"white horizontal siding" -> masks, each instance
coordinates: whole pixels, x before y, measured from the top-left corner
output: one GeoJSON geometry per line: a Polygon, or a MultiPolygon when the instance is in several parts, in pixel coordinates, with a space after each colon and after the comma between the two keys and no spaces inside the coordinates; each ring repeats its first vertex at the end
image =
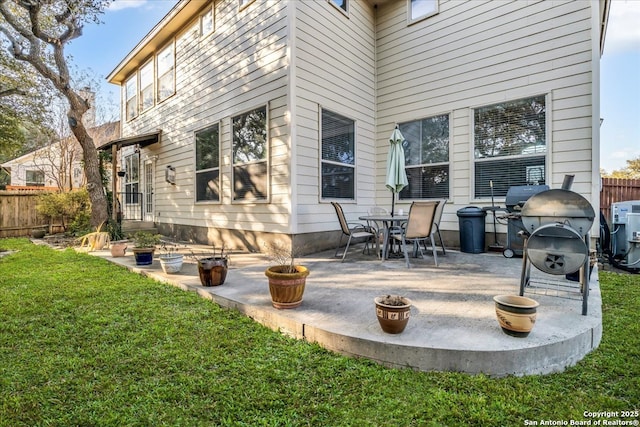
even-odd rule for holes
{"type": "Polygon", "coordinates": [[[239,13],[237,0],[220,0],[215,2],[215,32],[205,37],[200,37],[197,17],[176,36],[176,94],[125,125],[125,135],[131,135],[162,129],[162,142],[143,151],[149,155],[157,155],[155,179],[156,221],[186,225],[264,231],[288,232],[290,207],[289,174],[289,132],[287,96],[288,63],[287,56],[288,32],[285,2],[258,0],[239,13]],[[245,204],[232,202],[231,117],[248,110],[268,105],[270,157],[270,203],[245,204]],[[195,157],[194,132],[216,123],[220,124],[222,199],[220,203],[195,203],[195,157]],[[167,164],[176,168],[176,185],[170,185],[164,181],[164,171],[167,164]]]}
{"type": "Polygon", "coordinates": [[[354,120],[356,125],[356,201],[342,203],[348,218],[357,219],[358,212],[362,214],[372,205],[375,192],[375,74],[375,54],[374,11],[366,2],[354,1],[349,2],[349,13],[347,17],[326,1],[296,1],[295,55],[296,73],[295,83],[296,157],[296,174],[295,197],[299,232],[313,232],[339,229],[335,212],[331,204],[320,202],[320,129],[319,125],[320,109],[324,108],[354,120]]]}
{"type": "MultiPolygon", "coordinates": [[[[587,188],[585,195],[590,196],[592,105],[591,89],[592,77],[591,2],[555,1],[477,1],[465,2],[440,0],[439,14],[410,26],[406,22],[406,1],[388,2],[379,6],[377,18],[377,145],[379,153],[386,153],[387,138],[395,123],[422,118],[437,114],[451,113],[452,127],[450,157],[451,203],[445,209],[444,229],[457,230],[454,211],[468,204],[483,206],[487,201],[473,199],[473,108],[541,94],[548,94],[549,132],[549,185],[558,187],[569,170],[576,174],[575,188],[587,188]],[[572,158],[567,153],[580,152],[572,158]]],[[[382,200],[386,195],[383,189],[385,155],[377,154],[377,199],[382,200]]]]}

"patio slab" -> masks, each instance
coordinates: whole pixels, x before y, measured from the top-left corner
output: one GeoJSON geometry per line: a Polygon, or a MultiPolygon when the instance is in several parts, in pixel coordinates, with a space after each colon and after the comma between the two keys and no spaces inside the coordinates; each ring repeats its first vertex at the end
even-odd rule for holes
{"type": "Polygon", "coordinates": [[[272,307],[264,271],[270,263],[261,254],[232,254],[227,281],[219,287],[200,286],[196,265],[185,258],[185,264],[180,274],[164,275],[157,259],[150,267],[136,267],[132,254],[119,258],[112,258],[107,250],[92,253],[137,272],[199,294],[225,307],[236,309],[267,327],[299,339],[304,339],[345,355],[368,358],[384,365],[426,371],[453,371],[494,376],[544,374],[561,371],[577,362],[599,345],[602,334],[601,299],[597,271],[591,277],[587,316],[582,316],[582,300],[578,283],[566,281],[563,276],[547,275],[532,268],[532,285],[524,294],[540,303],[535,327],[527,338],[512,337],[503,333],[496,320],[493,296],[501,294],[518,294],[522,259],[508,259],[497,253],[469,254],[447,249],[447,256],[439,256],[440,266],[435,268],[431,257],[412,259],[412,269],[406,269],[403,258],[382,263],[373,256],[361,255],[357,246],[342,264],[330,251],[299,259],[310,271],[302,305],[296,309],[278,310],[272,307]],[[374,297],[389,293],[402,294],[413,301],[411,318],[405,332],[395,335],[384,333],[377,322],[373,301],[374,297]]]}

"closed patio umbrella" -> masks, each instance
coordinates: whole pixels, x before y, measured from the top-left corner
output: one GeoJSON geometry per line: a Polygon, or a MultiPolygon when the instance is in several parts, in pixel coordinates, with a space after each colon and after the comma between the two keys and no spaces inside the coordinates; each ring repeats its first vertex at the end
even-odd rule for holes
{"type": "Polygon", "coordinates": [[[387,162],[386,179],[385,183],[387,188],[392,192],[392,204],[391,215],[394,216],[394,210],[396,194],[408,185],[408,181],[405,169],[405,158],[402,144],[405,140],[397,125],[390,138],[390,149],[388,155],[387,162]]]}

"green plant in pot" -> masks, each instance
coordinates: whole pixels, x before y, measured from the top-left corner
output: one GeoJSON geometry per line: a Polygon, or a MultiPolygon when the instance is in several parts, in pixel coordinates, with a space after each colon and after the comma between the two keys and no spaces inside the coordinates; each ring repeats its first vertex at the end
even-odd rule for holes
{"type": "Polygon", "coordinates": [[[178,253],[178,248],[177,244],[170,243],[166,242],[162,242],[161,251],[162,253],[158,256],[163,272],[166,274],[172,274],[180,272],[183,264],[184,258],[183,254],[178,253]]]}
{"type": "Polygon", "coordinates": [[[295,308],[301,305],[306,284],[306,279],[309,274],[308,267],[295,264],[295,256],[301,249],[295,249],[293,243],[289,246],[281,242],[270,243],[265,245],[267,255],[275,264],[266,269],[265,274],[268,279],[271,298],[273,307],[280,309],[286,309],[295,308]]]}
{"type": "Polygon", "coordinates": [[[206,287],[217,286],[224,284],[227,276],[229,259],[228,254],[225,250],[225,246],[224,243],[221,247],[220,252],[217,252],[215,245],[212,246],[212,253],[206,253],[196,254],[192,252],[192,257],[196,259],[198,268],[199,276],[202,285],[206,287]]]}
{"type": "Polygon", "coordinates": [[[156,247],[160,242],[161,235],[143,231],[137,231],[134,236],[135,242],[133,250],[137,266],[151,265],[153,261],[153,257],[156,247]]]}

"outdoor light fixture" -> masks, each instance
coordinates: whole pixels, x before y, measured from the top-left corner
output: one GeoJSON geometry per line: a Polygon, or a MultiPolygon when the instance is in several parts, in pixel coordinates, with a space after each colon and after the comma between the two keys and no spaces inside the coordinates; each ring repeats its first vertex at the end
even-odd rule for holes
{"type": "Polygon", "coordinates": [[[168,165],[165,170],[165,178],[166,182],[171,183],[169,184],[175,185],[175,177],[176,173],[175,168],[170,165],[168,165]]]}

